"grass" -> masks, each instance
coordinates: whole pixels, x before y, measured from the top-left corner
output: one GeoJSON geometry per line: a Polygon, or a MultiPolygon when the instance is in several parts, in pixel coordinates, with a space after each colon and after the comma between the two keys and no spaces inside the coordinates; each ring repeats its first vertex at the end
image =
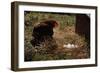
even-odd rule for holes
{"type": "Polygon", "coordinates": [[[90,53],[89,44],[85,38],[84,35],[79,35],[75,33],[75,26],[76,20],[75,15],[63,14],[52,13],[30,12],[26,12],[28,11],[24,12],[25,14],[25,26],[24,37],[25,35],[24,40],[24,47],[25,47],[24,51],[25,61],[34,61],[49,60],[53,60],[70,59],[81,59],[88,58],[90,57],[90,53]],[[56,28],[55,27],[54,32],[53,39],[47,38],[49,39],[44,41],[46,42],[41,43],[41,46],[39,46],[33,47],[30,42],[30,41],[32,38],[32,32],[34,25],[35,25],[40,22],[44,20],[48,20],[46,19],[53,19],[57,21],[60,25],[56,28]],[[69,43],[78,45],[78,48],[73,48],[75,49],[71,48],[70,49],[68,48],[64,48],[63,46],[64,44],[68,44],[69,43]]]}

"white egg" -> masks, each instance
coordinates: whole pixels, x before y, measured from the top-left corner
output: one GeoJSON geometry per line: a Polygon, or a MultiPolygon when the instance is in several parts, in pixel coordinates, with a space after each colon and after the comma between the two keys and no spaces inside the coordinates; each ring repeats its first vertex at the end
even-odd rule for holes
{"type": "Polygon", "coordinates": [[[67,48],[67,45],[65,44],[62,46],[65,48],[67,48]]]}
{"type": "Polygon", "coordinates": [[[78,48],[78,45],[75,45],[75,48],[78,48]]]}
{"type": "Polygon", "coordinates": [[[73,44],[70,45],[72,46],[70,47],[75,48],[75,45],[73,44]]]}
{"type": "Polygon", "coordinates": [[[69,42],[67,45],[67,48],[72,48],[71,44],[69,42]]]}

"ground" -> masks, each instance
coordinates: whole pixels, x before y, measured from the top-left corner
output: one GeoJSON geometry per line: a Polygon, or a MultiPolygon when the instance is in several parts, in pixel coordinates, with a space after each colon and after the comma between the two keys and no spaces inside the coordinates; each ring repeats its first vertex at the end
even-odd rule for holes
{"type": "Polygon", "coordinates": [[[25,46],[24,44],[25,50],[24,48],[25,52],[25,61],[34,61],[49,60],[53,60],[70,59],[81,59],[88,58],[90,57],[90,53],[89,44],[85,38],[84,35],[79,35],[75,33],[75,15],[63,14],[48,13],[34,12],[25,12],[25,24],[27,20],[27,25],[26,25],[25,26],[25,30],[24,34],[25,36],[24,40],[25,40],[24,42],[25,46]],[[32,32],[34,25],[35,25],[41,21],[47,19],[52,19],[56,20],[59,24],[59,26],[58,27],[54,29],[54,32],[53,39],[49,39],[42,43],[41,42],[41,46],[39,46],[33,47],[30,42],[30,41],[32,38],[32,32]],[[63,46],[68,44],[71,44],[78,45],[78,47],[72,48],[68,48],[63,46]]]}

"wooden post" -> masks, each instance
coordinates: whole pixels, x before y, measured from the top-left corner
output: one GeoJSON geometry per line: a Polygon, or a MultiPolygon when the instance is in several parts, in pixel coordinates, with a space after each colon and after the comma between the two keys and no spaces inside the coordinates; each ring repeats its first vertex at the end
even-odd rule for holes
{"type": "Polygon", "coordinates": [[[86,39],[90,42],[90,19],[89,15],[83,14],[76,14],[76,21],[75,32],[80,35],[84,35],[86,39]]]}

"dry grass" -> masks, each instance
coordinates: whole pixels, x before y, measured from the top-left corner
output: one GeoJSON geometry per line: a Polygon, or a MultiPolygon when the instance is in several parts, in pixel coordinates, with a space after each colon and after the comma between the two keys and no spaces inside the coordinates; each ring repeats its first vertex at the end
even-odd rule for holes
{"type": "Polygon", "coordinates": [[[81,36],[75,33],[75,27],[71,26],[66,27],[63,31],[59,30],[56,30],[59,32],[55,32],[54,38],[55,38],[58,45],[58,47],[56,51],[58,50],[58,51],[62,53],[66,53],[66,55],[67,55],[73,59],[89,58],[89,53],[88,48],[89,50],[89,45],[86,41],[85,37],[83,36],[81,36]],[[64,44],[68,44],[69,43],[73,44],[78,45],[78,48],[69,48],[71,49],[67,48],[64,48],[63,46],[64,44]]]}
{"type": "Polygon", "coordinates": [[[45,42],[41,43],[40,46],[32,47],[32,49],[26,49],[25,55],[27,55],[24,57],[28,58],[26,60],[34,61],[47,60],[52,60],[67,59],[80,59],[89,58],[89,49],[88,51],[89,47],[88,44],[83,36],[79,36],[79,35],[75,33],[74,29],[75,29],[74,27],[70,26],[71,27],[67,27],[63,30],[65,31],[62,31],[58,29],[56,30],[54,36],[53,35],[54,39],[47,38],[49,39],[45,40],[45,42]],[[78,45],[78,48],[64,48],[63,46],[64,44],[68,44],[69,43],[78,45]]]}

